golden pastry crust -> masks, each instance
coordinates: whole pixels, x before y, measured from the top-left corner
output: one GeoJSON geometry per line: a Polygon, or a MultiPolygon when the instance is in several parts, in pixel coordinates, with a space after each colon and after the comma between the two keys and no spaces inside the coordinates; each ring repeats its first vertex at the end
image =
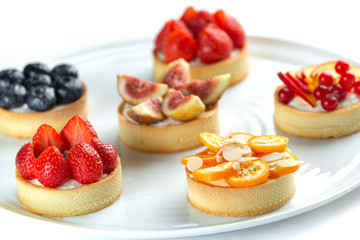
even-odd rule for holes
{"type": "Polygon", "coordinates": [[[198,137],[199,133],[204,131],[218,133],[219,131],[219,124],[218,103],[210,110],[205,112],[197,119],[175,125],[161,126],[152,126],[137,124],[130,121],[123,114],[123,109],[126,102],[122,102],[118,107],[119,123],[119,138],[123,144],[133,149],[145,152],[158,153],[167,153],[187,150],[198,147],[202,145],[198,137]]]}
{"type": "Polygon", "coordinates": [[[78,188],[66,190],[56,189],[38,186],[30,183],[20,175],[18,171],[16,170],[17,191],[19,202],[25,206],[30,212],[55,217],[66,217],[86,214],[100,210],[112,204],[119,196],[122,190],[122,178],[120,158],[118,156],[117,161],[117,167],[105,178],[95,183],[84,185],[78,188]]]}
{"type": "MultiPolygon", "coordinates": [[[[192,79],[197,79],[204,80],[217,75],[229,73],[231,74],[230,86],[236,84],[242,81],[247,75],[249,68],[248,51],[248,47],[247,42],[237,55],[215,63],[202,65],[190,66],[190,73],[192,79]]],[[[159,58],[155,50],[153,50],[154,72],[154,76],[155,80],[159,82],[163,77],[163,75],[166,70],[168,64],[159,58]]]]}
{"type": "Polygon", "coordinates": [[[286,133],[293,135],[312,138],[318,138],[341,137],[356,133],[356,132],[360,131],[360,102],[350,106],[342,108],[329,112],[308,112],[295,109],[280,102],[277,98],[277,94],[282,86],[279,86],[276,90],[274,96],[274,102],[275,106],[274,115],[274,121],[277,128],[286,133]]]}
{"type": "Polygon", "coordinates": [[[59,132],[74,115],[81,115],[87,117],[88,110],[87,95],[87,90],[86,86],[83,82],[84,92],[82,97],[76,101],[60,108],[54,109],[49,110],[44,112],[36,112],[22,113],[10,111],[6,109],[0,107],[0,132],[1,132],[7,135],[19,138],[32,138],[38,128],[41,124],[46,123],[52,126],[59,132]]]}
{"type": "Polygon", "coordinates": [[[189,202],[196,208],[206,213],[218,216],[235,217],[249,216],[269,212],[284,205],[286,203],[291,199],[295,192],[295,180],[293,174],[286,175],[276,179],[271,179],[264,183],[256,186],[244,188],[224,187],[210,185],[202,182],[196,181],[189,176],[189,172],[187,170],[187,189],[189,202]]]}

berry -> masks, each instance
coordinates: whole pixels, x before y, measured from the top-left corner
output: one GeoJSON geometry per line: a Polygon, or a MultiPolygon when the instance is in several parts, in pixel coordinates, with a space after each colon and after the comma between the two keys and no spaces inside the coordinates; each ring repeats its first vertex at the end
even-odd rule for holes
{"type": "Polygon", "coordinates": [[[347,94],[347,92],[344,87],[343,88],[340,84],[336,84],[332,86],[330,90],[330,93],[334,95],[339,101],[345,99],[345,98],[347,94]]]}
{"type": "Polygon", "coordinates": [[[41,112],[44,111],[48,110],[55,106],[56,102],[56,97],[54,88],[46,85],[38,85],[30,88],[28,92],[26,102],[29,108],[33,110],[41,112]]]}
{"type": "Polygon", "coordinates": [[[40,73],[36,73],[32,72],[32,76],[29,77],[24,79],[23,85],[27,88],[25,89],[29,89],[34,86],[41,85],[46,85],[50,86],[52,85],[52,81],[50,76],[46,74],[40,73]]]}
{"type": "Polygon", "coordinates": [[[7,93],[6,92],[10,86],[10,83],[5,79],[0,79],[0,99],[1,97],[1,96],[3,93],[7,93]]]}
{"type": "Polygon", "coordinates": [[[188,25],[192,17],[194,17],[197,12],[196,11],[192,6],[189,6],[184,12],[180,19],[181,20],[187,25],[188,25]]]}
{"type": "Polygon", "coordinates": [[[5,79],[10,83],[16,83],[21,84],[24,79],[24,77],[23,73],[16,69],[8,69],[0,72],[0,78],[5,79]]]}
{"type": "Polygon", "coordinates": [[[314,89],[313,96],[314,94],[315,99],[320,100],[326,96],[326,95],[330,93],[329,88],[327,86],[323,85],[320,85],[314,89]]]}
{"type": "Polygon", "coordinates": [[[60,186],[70,179],[71,175],[70,166],[68,162],[64,159],[59,149],[54,146],[49,146],[46,150],[42,152],[40,156],[36,159],[35,164],[35,173],[39,182],[41,183],[46,187],[55,188],[60,186]]]}
{"type": "Polygon", "coordinates": [[[23,72],[26,78],[31,77],[38,74],[44,74],[48,75],[50,74],[50,70],[48,66],[42,63],[29,63],[31,64],[27,64],[24,69],[23,72]]]}
{"type": "MultiPolygon", "coordinates": [[[[25,102],[26,98],[26,94],[27,92],[25,87],[17,83],[13,83],[15,84],[10,84],[6,89],[0,96],[0,106],[6,109],[9,109],[18,107],[22,106],[25,102]]],[[[2,85],[7,85],[7,84],[3,82],[2,85]]]]}
{"type": "Polygon", "coordinates": [[[50,74],[53,79],[53,81],[56,81],[61,78],[67,76],[72,76],[77,78],[78,76],[78,72],[76,68],[73,65],[69,64],[61,64],[54,67],[50,74]]]}
{"type": "Polygon", "coordinates": [[[278,97],[279,101],[285,104],[287,104],[294,98],[294,94],[289,88],[285,87],[283,88],[281,88],[278,93],[278,97]]]}
{"type": "Polygon", "coordinates": [[[73,179],[83,184],[89,184],[95,182],[99,180],[103,173],[103,165],[100,156],[96,150],[90,145],[86,143],[80,143],[71,148],[67,156],[67,161],[69,162],[73,179]]]}
{"type": "Polygon", "coordinates": [[[182,30],[192,35],[190,31],[188,29],[185,23],[180,20],[170,20],[166,22],[164,26],[159,33],[156,38],[155,43],[156,50],[158,50],[162,51],[165,44],[167,38],[170,33],[176,30],[182,30]]]}
{"type": "Polygon", "coordinates": [[[35,134],[32,139],[32,141],[33,149],[35,157],[37,157],[46,149],[50,146],[55,146],[61,150],[64,150],[63,144],[61,140],[60,136],[55,129],[51,126],[47,124],[42,124],[37,130],[35,134]]]}
{"type": "Polygon", "coordinates": [[[229,35],[233,42],[235,48],[241,48],[244,46],[246,38],[244,30],[240,23],[233,17],[228,15],[222,10],[218,10],[218,11],[214,13],[214,17],[218,26],[222,29],[229,35]]]}
{"type": "Polygon", "coordinates": [[[324,98],[321,99],[321,105],[324,109],[324,110],[328,111],[332,111],[336,109],[338,105],[338,101],[336,97],[335,96],[331,94],[327,94],[324,98]]]}
{"type": "Polygon", "coordinates": [[[197,47],[196,43],[194,39],[190,34],[185,31],[180,30],[176,30],[172,32],[171,32],[166,39],[163,49],[163,53],[166,61],[171,62],[177,59],[182,58],[189,62],[195,59],[196,55],[197,47]]]}
{"type": "Polygon", "coordinates": [[[190,19],[187,24],[187,25],[194,35],[196,38],[198,35],[208,24],[213,23],[215,24],[215,20],[213,16],[207,11],[197,11],[190,19]]]}
{"type": "Polygon", "coordinates": [[[108,143],[97,138],[93,138],[91,141],[91,146],[97,151],[101,158],[103,165],[103,172],[109,174],[114,170],[116,166],[117,156],[117,151],[115,147],[108,143]]]}
{"type": "Polygon", "coordinates": [[[60,104],[66,104],[71,103],[79,99],[82,95],[84,91],[83,85],[79,79],[73,76],[64,76],[66,77],[58,78],[54,84],[55,88],[57,103],[60,104]]]}
{"type": "Polygon", "coordinates": [[[355,84],[356,78],[355,74],[350,71],[346,71],[348,72],[343,73],[343,75],[341,75],[339,82],[345,89],[348,92],[352,89],[354,82],[355,84]]]}
{"type": "Polygon", "coordinates": [[[360,95],[360,81],[357,81],[353,84],[354,88],[354,92],[358,95],[360,95]]]}
{"type": "Polygon", "coordinates": [[[338,60],[335,66],[335,68],[336,72],[341,75],[345,74],[350,68],[350,67],[349,63],[343,60],[338,60]]]}
{"type": "Polygon", "coordinates": [[[227,58],[230,56],[233,46],[231,38],[221,29],[215,25],[209,25],[202,30],[197,39],[198,41],[198,55],[202,62],[211,63],[219,61],[227,58]]]}
{"type": "Polygon", "coordinates": [[[331,74],[327,72],[324,72],[320,74],[319,79],[320,84],[325,86],[327,87],[331,87],[333,84],[333,78],[331,74]]]}
{"type": "Polygon", "coordinates": [[[69,149],[76,145],[80,143],[85,143],[90,144],[92,138],[97,137],[97,134],[95,130],[91,124],[85,117],[78,115],[76,115],[68,121],[68,122],[63,129],[60,134],[60,136],[62,140],[65,145],[64,149],[69,149]]]}
{"type": "Polygon", "coordinates": [[[34,168],[35,158],[33,151],[32,144],[31,142],[28,143],[23,145],[16,155],[15,164],[17,169],[21,175],[22,176],[26,179],[35,179],[36,177],[34,168]]]}

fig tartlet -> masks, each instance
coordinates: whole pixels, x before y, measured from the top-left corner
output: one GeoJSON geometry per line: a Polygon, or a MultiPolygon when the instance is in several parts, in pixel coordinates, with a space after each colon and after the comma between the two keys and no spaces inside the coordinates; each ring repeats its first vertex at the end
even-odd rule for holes
{"type": "Polygon", "coordinates": [[[217,133],[219,129],[218,101],[229,84],[230,74],[225,74],[210,78],[206,80],[196,80],[176,81],[176,76],[167,84],[142,81],[140,79],[124,75],[118,75],[118,91],[123,100],[118,109],[119,121],[119,137],[122,143],[129,147],[140,151],[158,153],[163,153],[176,152],[191,149],[199,146],[202,144],[196,136],[203,131],[207,131],[217,133]],[[176,85],[177,89],[169,87],[172,84],[176,85]]]}
{"type": "Polygon", "coordinates": [[[190,73],[193,79],[199,79],[204,80],[214,76],[229,73],[231,74],[230,85],[233,85],[241,81],[246,77],[249,68],[248,55],[248,49],[245,32],[239,22],[233,17],[226,14],[223,10],[219,10],[212,14],[205,10],[197,11],[192,7],[188,7],[178,21],[174,19],[167,21],[156,37],[155,42],[155,49],[153,50],[154,72],[154,77],[156,81],[163,82],[166,76],[165,72],[169,63],[181,58],[190,63],[190,73]]]}
{"type": "Polygon", "coordinates": [[[274,120],[276,127],[282,131],[292,135],[315,138],[343,137],[360,131],[360,68],[350,66],[346,61],[340,60],[328,62],[320,65],[307,67],[296,72],[292,71],[285,73],[278,73],[279,78],[283,81],[285,85],[279,86],[276,90],[274,96],[275,109],[274,116],[274,120]]]}
{"type": "Polygon", "coordinates": [[[42,124],[35,133],[31,142],[23,145],[17,154],[15,159],[16,169],[15,174],[16,178],[18,199],[30,212],[53,217],[67,217],[91,213],[107,207],[118,198],[122,190],[122,179],[120,159],[115,148],[110,144],[99,139],[96,132],[89,121],[84,117],[76,115],[65,125],[60,134],[51,126],[47,124],[42,124]]]}
{"type": "Polygon", "coordinates": [[[21,138],[31,138],[42,123],[46,123],[50,124],[59,132],[71,117],[77,114],[86,116],[88,112],[87,95],[87,89],[85,83],[79,80],[77,70],[73,65],[67,64],[61,64],[56,66],[50,71],[49,67],[42,63],[30,63],[21,71],[14,69],[7,69],[0,72],[0,132],[10,136],[21,138]]]}
{"type": "Polygon", "coordinates": [[[299,169],[300,165],[299,159],[287,149],[288,139],[280,136],[270,135],[255,136],[245,133],[234,133],[224,138],[215,134],[203,132],[198,136],[207,148],[197,154],[184,157],[181,162],[185,167],[187,183],[188,200],[194,207],[206,213],[219,216],[235,217],[255,215],[268,212],[280,207],[289,201],[295,193],[295,179],[293,173],[299,169]]]}

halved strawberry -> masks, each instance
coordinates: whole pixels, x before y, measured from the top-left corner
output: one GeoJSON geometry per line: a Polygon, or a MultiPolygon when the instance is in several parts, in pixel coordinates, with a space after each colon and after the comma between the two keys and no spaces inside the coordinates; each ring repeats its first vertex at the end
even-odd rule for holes
{"type": "Polygon", "coordinates": [[[180,19],[181,20],[182,20],[187,26],[193,16],[198,12],[191,6],[189,6],[184,12],[180,19]]]}
{"type": "Polygon", "coordinates": [[[55,129],[51,126],[47,124],[42,124],[37,130],[32,140],[33,149],[35,158],[36,158],[46,149],[50,146],[55,146],[61,150],[64,150],[64,145],[60,137],[60,136],[55,129]]]}
{"type": "Polygon", "coordinates": [[[72,178],[79,182],[83,184],[89,184],[95,182],[99,180],[103,173],[103,166],[100,155],[98,153],[92,146],[86,143],[80,143],[71,148],[67,156],[67,160],[70,165],[72,176],[72,178]]]}
{"type": "Polygon", "coordinates": [[[162,51],[165,43],[166,39],[171,32],[177,30],[181,30],[186,32],[192,35],[192,34],[184,22],[180,20],[176,20],[172,19],[172,20],[167,21],[157,36],[155,40],[155,46],[156,50],[162,51]]]}
{"type": "Polygon", "coordinates": [[[196,38],[198,35],[208,24],[213,23],[215,24],[216,23],[214,18],[212,14],[207,11],[203,10],[195,13],[193,17],[191,17],[189,21],[188,20],[187,25],[194,35],[196,38]]]}
{"type": "Polygon", "coordinates": [[[181,30],[175,30],[170,33],[166,39],[163,49],[163,53],[166,61],[171,62],[176,60],[180,58],[184,58],[187,62],[191,61],[196,58],[197,45],[192,35],[191,35],[185,31],[181,30]]]}
{"type": "Polygon", "coordinates": [[[235,18],[231,16],[226,14],[223,10],[219,10],[213,14],[216,22],[218,26],[222,29],[229,35],[233,42],[234,46],[238,48],[242,48],[244,46],[246,38],[244,30],[242,26],[235,18]]]}
{"type": "Polygon", "coordinates": [[[112,145],[108,143],[97,138],[93,138],[91,142],[92,147],[98,152],[101,158],[103,165],[103,172],[109,174],[114,170],[116,166],[117,154],[117,149],[112,145]]]}
{"type": "Polygon", "coordinates": [[[68,121],[68,122],[63,129],[60,134],[60,137],[63,142],[65,146],[65,149],[69,149],[79,143],[86,143],[90,144],[92,138],[97,137],[97,134],[91,123],[84,117],[79,115],[76,115],[68,121]]]}
{"type": "Polygon", "coordinates": [[[17,169],[21,175],[22,176],[26,179],[35,179],[36,177],[34,169],[35,157],[33,151],[32,143],[30,142],[28,143],[23,145],[16,155],[15,164],[17,169]]]}
{"type": "Polygon", "coordinates": [[[60,186],[70,179],[71,175],[70,167],[69,163],[65,160],[60,151],[57,147],[53,146],[49,146],[46,150],[42,152],[35,162],[35,172],[36,176],[40,183],[41,183],[46,187],[55,188],[60,186]]]}

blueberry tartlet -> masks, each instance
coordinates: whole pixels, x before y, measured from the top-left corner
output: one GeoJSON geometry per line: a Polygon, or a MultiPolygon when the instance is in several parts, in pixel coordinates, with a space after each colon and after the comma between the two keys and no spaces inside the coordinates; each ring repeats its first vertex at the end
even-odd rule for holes
{"type": "Polygon", "coordinates": [[[87,91],[86,86],[78,77],[78,71],[73,65],[67,64],[60,64],[51,69],[46,64],[40,63],[30,63],[21,71],[17,69],[7,69],[0,71],[0,132],[10,136],[21,138],[29,138],[35,133],[37,128],[44,122],[50,123],[56,130],[60,130],[73,115],[80,114],[86,116],[88,111],[86,95],[87,91]]]}

